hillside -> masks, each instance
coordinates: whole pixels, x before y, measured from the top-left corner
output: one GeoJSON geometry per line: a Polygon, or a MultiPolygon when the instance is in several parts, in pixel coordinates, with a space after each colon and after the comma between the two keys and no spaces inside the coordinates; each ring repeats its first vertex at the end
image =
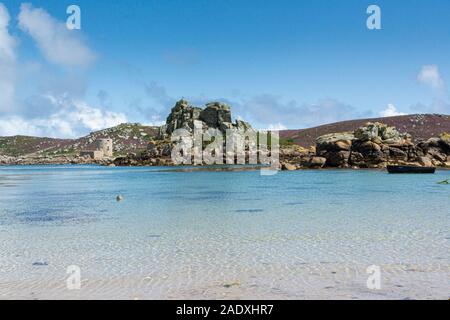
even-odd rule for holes
{"type": "MultiPolygon", "coordinates": [[[[127,123],[110,128],[94,132],[86,136],[76,139],[60,139],[22,136],[0,137],[0,155],[17,157],[31,154],[42,155],[72,155],[80,151],[91,148],[96,139],[104,137],[112,138],[114,142],[114,150],[116,155],[122,155],[140,150],[145,149],[149,140],[157,135],[159,127],[146,126],[136,123],[127,123]]],[[[362,119],[339,122],[306,129],[280,131],[281,142],[289,144],[294,143],[307,148],[315,144],[315,139],[319,136],[330,133],[349,131],[353,131],[367,122],[380,122],[397,127],[398,131],[410,133],[414,140],[425,139],[438,136],[444,132],[450,132],[450,115],[443,115],[429,114],[427,115],[410,115],[382,118],[362,119]]]]}
{"type": "Polygon", "coordinates": [[[129,152],[133,152],[140,149],[145,149],[150,138],[154,137],[158,133],[159,127],[146,126],[135,123],[117,125],[118,126],[90,133],[89,135],[76,139],[62,139],[46,138],[22,136],[0,137],[0,155],[11,156],[15,157],[33,154],[52,155],[69,155],[91,148],[96,139],[105,137],[112,138],[114,142],[114,150],[116,154],[125,154],[129,152]]]}
{"type": "Polygon", "coordinates": [[[315,145],[315,139],[320,136],[325,134],[338,132],[353,131],[362,126],[368,122],[380,122],[391,126],[395,126],[399,131],[411,134],[414,140],[427,139],[438,136],[444,132],[450,133],[450,115],[445,115],[429,114],[419,115],[407,115],[381,118],[361,119],[339,122],[306,129],[292,130],[284,130],[280,131],[280,137],[283,141],[297,144],[307,148],[308,147],[315,145]]]}

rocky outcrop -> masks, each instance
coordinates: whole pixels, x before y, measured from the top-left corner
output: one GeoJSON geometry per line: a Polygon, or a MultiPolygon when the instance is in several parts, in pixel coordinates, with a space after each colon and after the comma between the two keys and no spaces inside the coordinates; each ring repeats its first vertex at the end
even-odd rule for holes
{"type": "Polygon", "coordinates": [[[33,155],[29,155],[16,157],[0,156],[0,165],[36,165],[63,164],[101,164],[101,165],[110,163],[113,160],[109,159],[95,160],[88,156],[72,156],[60,155],[56,156],[42,155],[37,154],[33,155]]]}
{"type": "Polygon", "coordinates": [[[355,138],[353,132],[345,132],[343,133],[334,133],[325,135],[318,138],[316,142],[316,155],[321,157],[326,158],[326,166],[347,166],[352,142],[355,138]]]}
{"type": "Polygon", "coordinates": [[[438,137],[442,132],[446,132],[450,133],[450,115],[436,114],[410,114],[405,115],[390,117],[367,119],[358,119],[325,124],[316,127],[294,130],[283,130],[279,132],[282,139],[290,139],[295,143],[304,147],[308,147],[315,144],[316,139],[320,136],[336,132],[353,132],[360,127],[364,126],[367,122],[380,122],[396,128],[403,132],[407,132],[412,135],[414,143],[421,141],[425,141],[433,137],[438,137]]]}
{"type": "Polygon", "coordinates": [[[213,128],[218,128],[224,131],[224,130],[232,128],[233,126],[232,124],[230,107],[225,104],[217,102],[207,104],[205,109],[200,112],[200,120],[204,122],[206,126],[213,128]]]}
{"type": "Polygon", "coordinates": [[[291,145],[287,146],[280,146],[280,161],[282,170],[290,170],[287,168],[293,168],[294,165],[297,169],[305,169],[309,168],[312,169],[316,169],[324,167],[327,159],[318,155],[317,157],[315,148],[306,149],[297,145],[291,145]]]}
{"type": "Polygon", "coordinates": [[[439,166],[445,165],[450,153],[450,148],[448,148],[448,135],[444,135],[439,138],[432,138],[427,141],[414,144],[410,135],[405,133],[401,133],[394,127],[388,126],[378,122],[373,123],[368,123],[353,132],[349,132],[329,134],[317,138],[316,143],[317,155],[326,158],[326,166],[333,167],[344,167],[355,166],[364,168],[367,167],[383,167],[388,163],[409,164],[420,164],[424,166],[434,165],[439,166]]]}
{"type": "Polygon", "coordinates": [[[0,155],[0,165],[7,165],[15,163],[16,159],[15,157],[6,156],[0,155]]]}
{"type": "Polygon", "coordinates": [[[446,163],[450,161],[450,154],[449,135],[445,133],[439,138],[432,138],[425,141],[421,142],[417,145],[418,153],[429,158],[433,165],[438,166],[446,166],[446,163]]]}
{"type": "Polygon", "coordinates": [[[218,129],[225,133],[226,129],[253,130],[250,124],[241,120],[236,120],[233,124],[230,106],[220,102],[213,102],[206,104],[204,109],[191,105],[186,99],[181,99],[175,104],[167,118],[165,125],[161,126],[156,139],[151,139],[148,144],[147,150],[135,153],[130,153],[125,156],[114,159],[114,165],[167,165],[172,163],[170,158],[173,145],[170,141],[170,137],[173,132],[178,129],[184,129],[192,133],[195,127],[199,127],[204,130],[211,128],[218,129]]]}
{"type": "Polygon", "coordinates": [[[232,123],[232,119],[230,106],[220,102],[214,102],[208,103],[204,109],[190,105],[188,101],[184,99],[181,99],[175,104],[166,120],[166,124],[161,127],[158,137],[160,139],[166,139],[177,129],[185,129],[189,131],[194,130],[194,124],[201,125],[203,129],[214,128],[218,129],[224,132],[228,129],[240,129],[244,130],[253,129],[249,123],[239,120],[232,123]]]}

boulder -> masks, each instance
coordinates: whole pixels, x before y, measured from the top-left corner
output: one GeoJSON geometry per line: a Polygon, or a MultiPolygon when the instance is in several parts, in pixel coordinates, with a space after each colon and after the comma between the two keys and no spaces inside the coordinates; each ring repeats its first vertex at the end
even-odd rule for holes
{"type": "Polygon", "coordinates": [[[357,129],[354,133],[356,139],[362,141],[370,141],[374,142],[378,144],[396,145],[411,144],[411,137],[409,134],[403,133],[398,132],[396,128],[382,123],[377,122],[373,123],[370,122],[363,126],[357,129]]]}
{"type": "Polygon", "coordinates": [[[400,149],[395,147],[389,147],[389,160],[399,160],[406,161],[408,160],[408,156],[407,153],[400,149]]]}
{"type": "Polygon", "coordinates": [[[325,164],[327,160],[325,157],[314,156],[312,157],[311,157],[308,163],[308,167],[313,168],[322,168],[325,164]]]}
{"type": "Polygon", "coordinates": [[[347,167],[349,158],[352,144],[355,138],[354,134],[351,132],[344,132],[342,133],[334,133],[321,136],[316,139],[316,156],[322,157],[326,159],[326,166],[337,167],[347,167]]]}
{"type": "Polygon", "coordinates": [[[203,121],[208,127],[219,128],[222,123],[231,123],[231,114],[230,107],[223,103],[217,102],[207,103],[205,109],[200,112],[199,119],[203,121]]]}
{"type": "Polygon", "coordinates": [[[353,141],[352,148],[352,155],[350,161],[352,165],[366,166],[365,164],[369,165],[378,164],[387,161],[389,157],[389,149],[373,142],[368,140],[358,140],[353,141]]]}
{"type": "Polygon", "coordinates": [[[281,164],[281,169],[285,171],[292,171],[297,169],[297,167],[295,165],[285,162],[281,164]]]}
{"type": "Polygon", "coordinates": [[[431,138],[424,142],[420,142],[418,145],[419,148],[422,149],[424,154],[429,157],[435,159],[440,162],[446,162],[447,156],[450,156],[450,149],[447,144],[446,136],[445,134],[440,136],[442,138],[431,138]]]}
{"type": "Polygon", "coordinates": [[[368,123],[364,126],[357,129],[354,133],[355,138],[362,141],[369,141],[379,136],[379,128],[381,124],[377,122],[375,123],[368,123]]]}
{"type": "Polygon", "coordinates": [[[376,153],[381,151],[382,149],[381,145],[371,141],[359,140],[357,142],[356,140],[352,147],[352,150],[358,151],[364,154],[364,153],[368,154],[369,153],[376,153]]]}
{"type": "Polygon", "coordinates": [[[326,165],[332,167],[347,167],[349,162],[350,152],[351,151],[333,151],[325,154],[324,156],[326,159],[326,165]]]}
{"type": "Polygon", "coordinates": [[[319,155],[323,151],[340,151],[342,150],[346,151],[350,150],[352,142],[355,138],[352,132],[344,132],[342,133],[336,133],[328,134],[321,136],[316,139],[316,151],[319,155]]]}
{"type": "Polygon", "coordinates": [[[430,158],[422,156],[418,158],[418,161],[421,166],[429,167],[433,166],[433,164],[430,158]]]}

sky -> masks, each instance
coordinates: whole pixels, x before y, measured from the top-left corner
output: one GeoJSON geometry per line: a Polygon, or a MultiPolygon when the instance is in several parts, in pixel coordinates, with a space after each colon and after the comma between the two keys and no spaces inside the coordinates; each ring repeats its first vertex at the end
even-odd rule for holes
{"type": "Polygon", "coordinates": [[[291,0],[136,0],[130,1],[108,0],[54,0],[23,2],[19,0],[0,0],[0,135],[31,135],[55,137],[76,137],[125,122],[159,125],[164,121],[176,101],[183,97],[195,105],[202,106],[209,101],[220,101],[231,105],[233,117],[251,122],[254,127],[268,129],[297,129],[348,119],[421,113],[450,113],[449,85],[450,69],[450,0],[375,1],[353,0],[291,0]],[[381,29],[372,30],[367,27],[368,5],[378,5],[381,13],[381,29]],[[66,11],[69,5],[77,5],[80,9],[81,29],[69,30],[65,23],[70,15],[66,11]]]}

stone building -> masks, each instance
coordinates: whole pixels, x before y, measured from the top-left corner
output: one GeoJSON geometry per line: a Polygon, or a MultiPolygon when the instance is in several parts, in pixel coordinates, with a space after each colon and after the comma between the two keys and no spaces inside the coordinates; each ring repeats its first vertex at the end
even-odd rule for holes
{"type": "Polygon", "coordinates": [[[104,157],[104,155],[102,151],[98,150],[83,150],[85,151],[81,151],[80,154],[81,157],[89,157],[93,159],[94,160],[102,160],[104,157]]]}
{"type": "Polygon", "coordinates": [[[102,151],[104,157],[113,157],[113,143],[112,139],[104,138],[96,140],[95,145],[96,143],[96,150],[102,151]]]}
{"type": "Polygon", "coordinates": [[[113,143],[112,139],[104,138],[95,141],[95,149],[91,150],[84,150],[80,152],[80,156],[85,157],[83,156],[88,156],[90,157],[94,160],[101,160],[105,158],[112,158],[113,156],[113,143]]]}

